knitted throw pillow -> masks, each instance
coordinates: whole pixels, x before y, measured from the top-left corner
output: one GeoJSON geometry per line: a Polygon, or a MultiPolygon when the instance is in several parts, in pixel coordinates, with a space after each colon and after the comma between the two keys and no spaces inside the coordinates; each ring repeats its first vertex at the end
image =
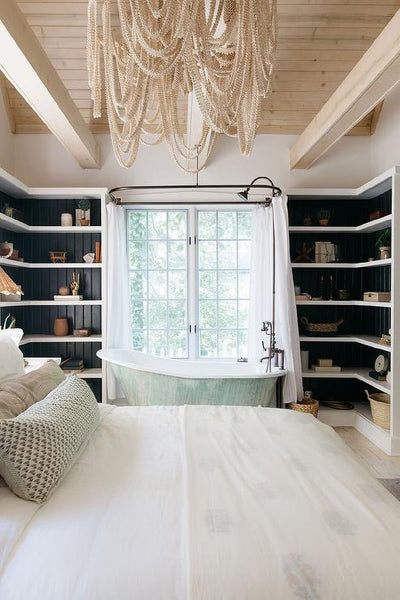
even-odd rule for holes
{"type": "Polygon", "coordinates": [[[70,375],[56,388],[41,401],[35,404],[13,419],[0,419],[0,474],[14,493],[24,499],[42,503],[46,501],[52,491],[66,474],[99,423],[100,414],[97,402],[87,383],[75,375],[70,375]]]}

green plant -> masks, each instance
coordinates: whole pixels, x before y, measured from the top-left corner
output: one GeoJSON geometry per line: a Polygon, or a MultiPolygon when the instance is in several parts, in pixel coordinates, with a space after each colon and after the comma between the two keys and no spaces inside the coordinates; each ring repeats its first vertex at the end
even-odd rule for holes
{"type": "Polygon", "coordinates": [[[78,207],[81,211],[85,212],[89,210],[90,208],[90,200],[85,198],[84,199],[80,199],[78,202],[78,207]]]}
{"type": "Polygon", "coordinates": [[[376,246],[377,248],[384,247],[390,247],[391,241],[391,230],[388,228],[381,232],[376,241],[376,246]]]}
{"type": "Polygon", "coordinates": [[[320,209],[318,215],[318,219],[323,220],[329,220],[331,216],[331,214],[330,210],[326,209],[320,209]]]}

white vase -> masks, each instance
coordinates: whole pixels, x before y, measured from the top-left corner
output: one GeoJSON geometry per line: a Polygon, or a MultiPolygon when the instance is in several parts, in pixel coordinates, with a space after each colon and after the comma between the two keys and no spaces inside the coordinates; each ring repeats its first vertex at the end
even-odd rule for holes
{"type": "Polygon", "coordinates": [[[61,226],[65,227],[72,226],[73,222],[72,214],[68,213],[62,213],[61,216],[61,226]]]}
{"type": "Polygon", "coordinates": [[[301,350],[301,361],[302,371],[304,372],[308,370],[309,368],[309,351],[307,350],[301,350]]]}

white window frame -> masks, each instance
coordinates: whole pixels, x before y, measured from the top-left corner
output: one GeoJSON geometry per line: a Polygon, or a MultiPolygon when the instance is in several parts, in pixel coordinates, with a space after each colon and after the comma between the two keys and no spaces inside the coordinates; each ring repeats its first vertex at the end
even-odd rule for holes
{"type": "MultiPolygon", "coordinates": [[[[213,358],[200,356],[199,349],[200,344],[199,333],[199,300],[198,277],[198,214],[199,210],[208,210],[217,211],[224,210],[228,211],[232,210],[238,212],[250,209],[246,205],[213,203],[209,205],[194,204],[188,202],[187,205],[179,204],[167,203],[137,204],[128,207],[127,210],[178,210],[187,211],[187,298],[188,358],[179,360],[191,360],[235,362],[237,358],[213,358]]],[[[127,245],[129,242],[127,228],[127,245]]]]}

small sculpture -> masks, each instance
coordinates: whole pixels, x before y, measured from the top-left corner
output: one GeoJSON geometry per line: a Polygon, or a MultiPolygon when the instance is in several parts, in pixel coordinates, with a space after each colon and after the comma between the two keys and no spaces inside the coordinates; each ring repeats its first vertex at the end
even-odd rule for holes
{"type": "Polygon", "coordinates": [[[308,242],[303,242],[300,250],[296,250],[297,257],[295,258],[294,262],[298,263],[301,262],[314,262],[310,255],[313,251],[315,247],[316,246],[313,246],[309,247],[307,243],[308,242]]]}
{"type": "Polygon", "coordinates": [[[72,280],[69,286],[71,290],[72,294],[72,295],[77,296],[79,291],[80,283],[80,273],[77,273],[77,275],[74,271],[72,275],[72,280]]]}

